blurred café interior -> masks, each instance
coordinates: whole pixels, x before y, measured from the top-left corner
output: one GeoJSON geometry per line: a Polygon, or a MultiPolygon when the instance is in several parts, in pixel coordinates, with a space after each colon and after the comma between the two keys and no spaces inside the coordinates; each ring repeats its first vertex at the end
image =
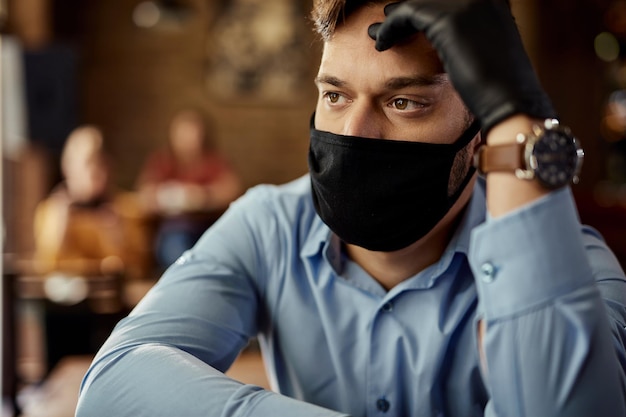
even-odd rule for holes
{"type": "MultiPolygon", "coordinates": [[[[118,320],[129,312],[162,273],[155,249],[162,217],[184,209],[173,207],[166,213],[144,209],[140,180],[150,155],[166,146],[174,132],[172,121],[181,109],[191,109],[201,115],[203,135],[211,140],[210,148],[235,184],[225,199],[231,200],[255,184],[285,182],[307,173],[308,128],[317,95],[313,82],[320,50],[307,18],[311,0],[0,0],[0,126],[2,162],[3,275],[2,296],[2,417],[15,415],[56,417],[73,415],[79,382],[88,362],[118,320]],[[54,238],[41,231],[41,207],[48,198],[62,195],[61,212],[91,210],[109,196],[67,204],[68,194],[59,184],[69,183],[69,168],[64,168],[66,145],[80,126],[96,136],[91,142],[106,157],[99,160],[106,168],[107,187],[115,190],[115,201],[106,200],[107,210],[113,207],[114,220],[123,226],[124,245],[136,245],[96,260],[72,261],[72,266],[60,271],[60,260],[38,259],[41,238],[47,246],[54,238]]],[[[571,127],[586,150],[581,182],[573,187],[582,221],[597,228],[626,266],[626,0],[511,0],[528,53],[563,122],[571,127]]],[[[266,384],[259,356],[252,343],[248,357],[243,355],[232,370],[234,376],[261,385],[266,384]]],[[[209,224],[224,211],[219,204],[206,212],[209,224]]],[[[178,201],[182,194],[170,193],[156,200],[178,201]]],[[[99,227],[80,246],[91,246],[99,227]]]]}

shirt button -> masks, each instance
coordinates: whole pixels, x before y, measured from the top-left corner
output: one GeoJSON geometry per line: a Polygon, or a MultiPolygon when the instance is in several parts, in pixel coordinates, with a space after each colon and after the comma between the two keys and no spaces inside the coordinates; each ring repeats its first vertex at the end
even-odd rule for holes
{"type": "Polygon", "coordinates": [[[384,397],[377,400],[376,405],[378,410],[384,412],[382,413],[386,413],[389,409],[390,405],[389,401],[387,401],[384,397]]]}
{"type": "Polygon", "coordinates": [[[391,302],[386,302],[382,307],[382,311],[385,312],[391,312],[393,309],[393,303],[391,302]]]}
{"type": "Polygon", "coordinates": [[[491,263],[490,262],[486,262],[481,265],[482,281],[486,283],[490,283],[494,281],[496,277],[497,271],[496,267],[491,263]]]}

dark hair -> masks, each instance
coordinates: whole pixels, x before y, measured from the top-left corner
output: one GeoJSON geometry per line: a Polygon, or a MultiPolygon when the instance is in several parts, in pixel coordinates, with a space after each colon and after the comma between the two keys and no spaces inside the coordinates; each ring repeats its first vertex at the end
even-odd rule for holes
{"type": "Polygon", "coordinates": [[[310,17],[313,22],[315,30],[319,34],[323,41],[328,41],[332,36],[338,24],[342,23],[355,11],[366,5],[382,4],[392,2],[389,0],[314,0],[310,17]]]}
{"type": "MultiPolygon", "coordinates": [[[[323,41],[328,41],[333,35],[338,24],[342,23],[355,11],[364,6],[369,5],[392,3],[392,0],[314,0],[311,12],[310,17],[314,25],[315,31],[319,34],[323,41]]],[[[505,0],[506,4],[510,7],[510,0],[505,0]]]]}

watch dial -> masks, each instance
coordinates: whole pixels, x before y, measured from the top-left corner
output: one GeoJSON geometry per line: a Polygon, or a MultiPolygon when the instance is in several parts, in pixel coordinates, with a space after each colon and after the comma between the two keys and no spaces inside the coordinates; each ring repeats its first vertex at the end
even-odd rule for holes
{"type": "Polygon", "coordinates": [[[536,161],[535,175],[543,184],[551,188],[555,188],[563,186],[571,182],[578,173],[579,165],[579,148],[574,138],[561,131],[549,130],[547,129],[535,145],[533,154],[536,161]]]}

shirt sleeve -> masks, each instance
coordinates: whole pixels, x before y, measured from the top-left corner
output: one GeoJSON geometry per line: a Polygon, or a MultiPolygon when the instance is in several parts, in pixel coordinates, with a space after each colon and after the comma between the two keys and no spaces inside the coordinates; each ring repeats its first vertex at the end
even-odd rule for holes
{"type": "Polygon", "coordinates": [[[275,415],[313,417],[332,417],[345,415],[230,379],[224,374],[241,350],[258,331],[263,311],[261,305],[262,281],[267,273],[267,256],[275,222],[258,199],[258,192],[250,192],[241,199],[209,230],[192,250],[187,252],[164,275],[127,318],[120,322],[95,358],[82,383],[76,417],[83,417],[106,414],[119,417],[164,416],[255,416],[264,417],[275,415]]]}
{"type": "Polygon", "coordinates": [[[536,202],[504,217],[488,220],[473,232],[470,259],[479,295],[480,314],[486,325],[482,344],[485,360],[484,376],[491,399],[486,411],[487,416],[626,416],[626,330],[626,279],[619,263],[595,230],[580,225],[571,191],[567,188],[552,193],[536,202]]]}

